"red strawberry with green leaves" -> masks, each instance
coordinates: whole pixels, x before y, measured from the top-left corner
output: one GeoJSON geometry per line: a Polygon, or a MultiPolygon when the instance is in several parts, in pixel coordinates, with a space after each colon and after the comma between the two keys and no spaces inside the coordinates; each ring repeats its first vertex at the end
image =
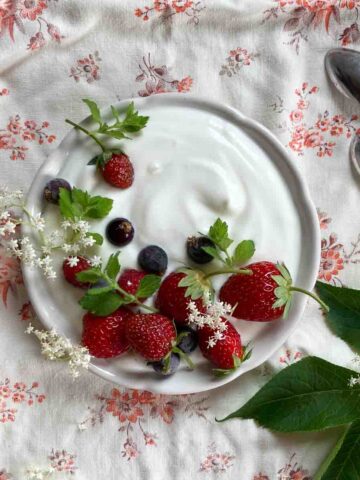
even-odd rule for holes
{"type": "Polygon", "coordinates": [[[81,288],[85,289],[90,287],[90,284],[86,282],[82,282],[76,279],[76,275],[81,272],[82,272],[91,268],[91,263],[86,257],[82,256],[69,257],[63,261],[63,273],[66,281],[75,286],[81,288]]]}
{"type": "MultiPolygon", "coordinates": [[[[156,306],[163,314],[176,321],[180,325],[188,325],[188,306],[192,299],[190,295],[187,296],[187,286],[180,286],[181,282],[187,277],[185,273],[179,272],[173,272],[166,277],[160,286],[156,300],[156,306]]],[[[204,311],[204,305],[200,297],[195,300],[193,300],[200,312],[204,311]]]]}
{"type": "Polygon", "coordinates": [[[214,340],[214,330],[208,326],[204,326],[198,330],[199,347],[204,357],[208,359],[217,368],[213,370],[216,376],[222,376],[232,372],[238,368],[242,362],[249,358],[251,352],[246,352],[246,349],[242,345],[240,335],[230,322],[227,320],[223,319],[227,328],[221,334],[219,339],[214,340]]]}
{"type": "Polygon", "coordinates": [[[154,362],[164,360],[164,372],[170,367],[171,353],[176,353],[187,362],[191,369],[194,367],[188,356],[176,346],[183,337],[185,333],[181,333],[177,339],[175,324],[167,317],[160,314],[135,314],[126,324],[126,333],[128,341],[133,349],[144,358],[150,362],[154,362]]]}
{"type": "Polygon", "coordinates": [[[83,323],[82,344],[87,347],[91,355],[98,358],[109,358],[121,355],[127,351],[130,346],[126,336],[126,324],[135,314],[124,308],[120,308],[108,316],[99,317],[90,313],[86,313],[83,318],[83,323]]]}
{"type": "Polygon", "coordinates": [[[292,279],[289,272],[284,264],[263,261],[248,265],[246,268],[253,274],[246,276],[236,274],[231,276],[222,287],[219,294],[220,300],[234,306],[233,316],[239,319],[264,322],[275,320],[282,316],[286,317],[291,304],[293,292],[300,292],[309,295],[319,303],[324,310],[328,311],[327,307],[316,295],[301,288],[296,287],[292,285],[292,279]]]}

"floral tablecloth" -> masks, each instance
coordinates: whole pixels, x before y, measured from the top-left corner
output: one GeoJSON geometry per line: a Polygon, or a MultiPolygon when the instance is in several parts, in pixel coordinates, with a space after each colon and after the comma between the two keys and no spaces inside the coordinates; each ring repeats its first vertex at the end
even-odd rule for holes
{"type": "MultiPolygon", "coordinates": [[[[306,178],[319,213],[322,236],[322,253],[319,278],[329,283],[360,287],[359,180],[353,172],[348,157],[349,141],[358,127],[359,106],[340,96],[327,81],[323,66],[324,55],[329,48],[342,45],[356,48],[360,38],[358,18],[360,11],[359,0],[43,0],[0,0],[0,178],[2,184],[26,190],[40,165],[68,131],[64,118],[82,119],[87,113],[81,98],[94,98],[102,107],[123,98],[177,92],[201,94],[233,106],[267,126],[279,137],[306,178]]],[[[253,421],[232,421],[218,425],[214,419],[236,409],[276,372],[306,355],[315,354],[336,363],[351,367],[354,355],[347,345],[329,331],[317,307],[309,304],[301,324],[285,345],[268,363],[219,390],[197,395],[170,397],[119,388],[86,372],[74,382],[62,364],[47,362],[41,358],[36,339],[23,334],[28,322],[34,322],[32,309],[25,291],[19,266],[2,248],[0,256],[0,479],[50,478],[175,480],[217,478],[243,480],[310,480],[340,433],[336,431],[302,435],[276,435],[257,427],[253,421]]]]}

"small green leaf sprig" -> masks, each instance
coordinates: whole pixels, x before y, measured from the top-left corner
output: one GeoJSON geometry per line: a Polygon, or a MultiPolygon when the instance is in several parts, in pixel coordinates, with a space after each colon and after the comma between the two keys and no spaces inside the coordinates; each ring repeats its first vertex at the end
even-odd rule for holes
{"type": "Polygon", "coordinates": [[[199,299],[209,292],[213,295],[214,291],[212,286],[211,277],[218,275],[229,274],[238,274],[251,275],[252,271],[240,267],[253,257],[255,250],[255,243],[251,240],[242,240],[235,248],[232,255],[229,254],[229,247],[235,242],[229,237],[228,226],[226,222],[218,218],[210,228],[206,236],[214,243],[214,246],[202,247],[203,250],[214,258],[218,260],[223,264],[222,268],[206,273],[201,270],[187,267],[177,270],[187,275],[179,281],[179,286],[186,287],[185,296],[189,296],[194,300],[199,299]]]}
{"type": "Polygon", "coordinates": [[[91,165],[96,164],[97,168],[103,166],[111,157],[113,153],[120,153],[123,151],[119,148],[108,148],[103,141],[103,137],[109,137],[116,140],[131,139],[129,135],[136,133],[145,128],[149,119],[149,116],[141,116],[135,109],[134,102],[131,102],[126,109],[124,118],[121,119],[118,110],[113,106],[111,106],[112,118],[112,123],[105,122],[102,117],[98,105],[93,100],[87,99],[82,100],[89,108],[92,120],[99,125],[97,129],[91,131],[67,118],[65,122],[71,125],[93,139],[101,149],[101,153],[93,158],[88,164],[91,165]]]}
{"type": "Polygon", "coordinates": [[[79,302],[82,308],[98,316],[108,316],[120,307],[126,305],[135,305],[154,313],[158,311],[154,307],[144,304],[140,299],[150,297],[160,288],[161,276],[150,274],[145,276],[141,281],[135,295],[130,294],[121,288],[116,281],[121,269],[119,258],[120,251],[111,255],[103,269],[100,265],[81,272],[76,275],[79,281],[92,284],[94,286],[88,290],[79,302]]]}

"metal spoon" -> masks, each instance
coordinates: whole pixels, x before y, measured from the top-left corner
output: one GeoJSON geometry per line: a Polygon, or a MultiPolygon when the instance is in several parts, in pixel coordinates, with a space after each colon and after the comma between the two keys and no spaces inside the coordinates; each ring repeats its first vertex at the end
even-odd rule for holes
{"type": "MultiPolygon", "coordinates": [[[[325,69],[330,79],[337,89],[345,96],[350,99],[357,100],[360,104],[360,52],[354,50],[341,48],[329,50],[325,57],[325,69]]],[[[360,176],[360,136],[356,135],[351,142],[350,151],[350,157],[356,171],[360,176]]]]}

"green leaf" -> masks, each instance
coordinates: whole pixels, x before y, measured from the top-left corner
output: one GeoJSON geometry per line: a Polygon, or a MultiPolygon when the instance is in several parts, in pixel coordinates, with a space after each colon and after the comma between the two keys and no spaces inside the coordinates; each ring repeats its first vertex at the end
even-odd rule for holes
{"type": "Polygon", "coordinates": [[[101,152],[103,153],[97,155],[90,160],[87,164],[88,165],[97,165],[95,166],[100,167],[104,166],[107,161],[112,157],[113,151],[109,151],[105,152],[101,152]]]}
{"type": "Polygon", "coordinates": [[[118,251],[110,256],[108,260],[107,264],[105,268],[105,272],[110,278],[114,280],[118,274],[120,270],[120,264],[118,259],[120,252],[121,251],[118,251]]]}
{"type": "Polygon", "coordinates": [[[327,322],[334,333],[346,342],[352,347],[360,352],[360,291],[348,288],[340,287],[335,287],[321,282],[317,282],[316,287],[321,299],[331,308],[327,316],[327,322]]]}
{"type": "Polygon", "coordinates": [[[71,192],[64,188],[60,188],[59,193],[59,206],[61,214],[64,218],[73,220],[74,218],[74,213],[72,203],[72,199],[71,192]]]}
{"type": "Polygon", "coordinates": [[[96,315],[101,316],[105,316],[109,315],[118,309],[124,303],[121,297],[117,293],[113,292],[108,292],[97,295],[93,295],[88,292],[80,299],[79,303],[82,307],[84,309],[96,315]]]}
{"type": "Polygon", "coordinates": [[[360,457],[359,453],[360,449],[360,420],[350,424],[323,465],[314,478],[314,480],[358,480],[360,477],[360,457]]]}
{"type": "Polygon", "coordinates": [[[225,251],[233,242],[228,235],[228,227],[227,223],[218,218],[215,222],[210,228],[208,234],[209,238],[218,246],[220,250],[225,251]]]}
{"type": "Polygon", "coordinates": [[[82,209],[86,209],[88,205],[90,200],[90,196],[87,192],[82,190],[75,187],[73,187],[72,192],[72,201],[82,207],[82,209]]]}
{"type": "Polygon", "coordinates": [[[129,140],[129,137],[126,137],[126,136],[122,131],[118,130],[109,130],[105,133],[108,135],[112,137],[113,138],[119,139],[128,138],[129,140]]]}
{"type": "Polygon", "coordinates": [[[103,244],[103,236],[101,234],[94,232],[89,232],[85,235],[88,237],[92,237],[95,241],[95,244],[100,246],[101,245],[103,244]]]}
{"type": "Polygon", "coordinates": [[[119,120],[119,113],[116,108],[112,105],[111,104],[111,109],[113,117],[117,120],[119,120]]]}
{"type": "Polygon", "coordinates": [[[216,248],[207,246],[209,247],[202,247],[202,251],[203,250],[214,258],[215,258],[222,261],[222,258],[220,254],[216,248]]]}
{"type": "Polygon", "coordinates": [[[349,386],[349,382],[356,372],[330,363],[317,357],[308,357],[281,371],[274,377],[253,397],[242,407],[228,416],[224,419],[237,418],[254,419],[262,426],[276,431],[287,432],[316,431],[349,423],[360,418],[360,385],[349,386]]]}
{"type": "Polygon", "coordinates": [[[99,196],[95,196],[90,198],[86,209],[84,215],[88,218],[98,219],[103,218],[107,216],[111,210],[113,205],[113,200],[109,198],[99,196]]]}
{"type": "Polygon", "coordinates": [[[76,274],[76,279],[82,282],[93,283],[95,283],[102,278],[102,273],[100,269],[98,268],[91,268],[87,270],[85,270],[76,274]]]}
{"type": "Polygon", "coordinates": [[[138,288],[136,292],[136,297],[139,298],[147,298],[151,296],[159,289],[161,282],[161,277],[158,275],[154,275],[150,274],[152,275],[147,275],[141,280],[138,288]]]}
{"type": "Polygon", "coordinates": [[[232,258],[233,264],[239,265],[244,263],[248,261],[254,255],[255,251],[255,245],[253,241],[251,240],[243,240],[243,241],[239,243],[235,249],[234,253],[232,258]]]}
{"type": "Polygon", "coordinates": [[[94,288],[92,288],[87,291],[87,295],[92,295],[90,296],[97,295],[98,295],[109,292],[114,290],[113,286],[109,285],[109,286],[94,288]]]}
{"type": "Polygon", "coordinates": [[[87,105],[91,113],[93,120],[101,125],[102,123],[100,111],[96,103],[96,102],[93,101],[89,99],[83,99],[82,101],[87,105]]]}

